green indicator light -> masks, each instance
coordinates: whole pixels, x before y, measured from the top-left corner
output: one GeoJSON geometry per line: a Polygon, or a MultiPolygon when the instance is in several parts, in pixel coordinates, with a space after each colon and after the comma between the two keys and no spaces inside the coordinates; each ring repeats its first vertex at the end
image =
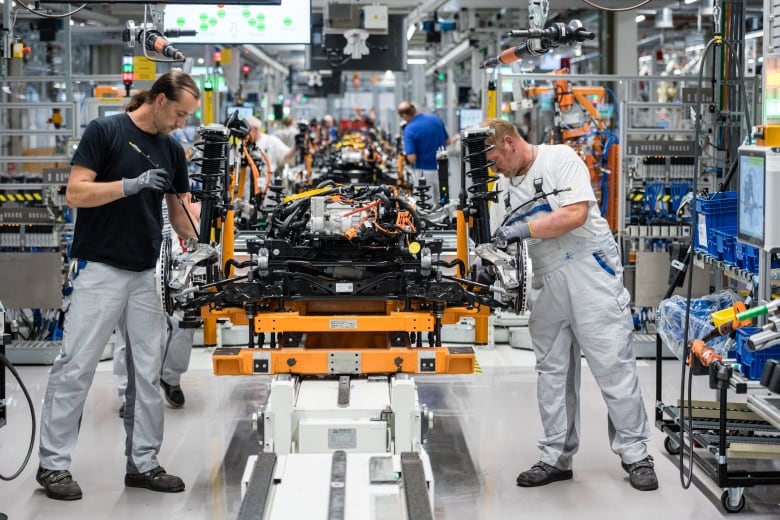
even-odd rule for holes
{"type": "Polygon", "coordinates": [[[201,110],[196,110],[194,114],[195,118],[199,119],[200,121],[202,115],[201,110]]]}
{"type": "Polygon", "coordinates": [[[263,23],[258,23],[257,27],[258,31],[264,31],[266,29],[266,25],[263,23]]]}
{"type": "Polygon", "coordinates": [[[255,19],[251,18],[248,20],[248,24],[251,26],[253,26],[258,22],[255,19]]]}
{"type": "Polygon", "coordinates": [[[208,23],[201,23],[200,27],[201,31],[208,31],[209,27],[208,23]]]}
{"type": "Polygon", "coordinates": [[[218,10],[217,13],[217,17],[220,18],[225,18],[226,16],[226,12],[223,10],[218,10]]]}
{"type": "Polygon", "coordinates": [[[292,19],[288,17],[285,17],[283,20],[283,24],[288,27],[292,25],[292,19]]]}
{"type": "Polygon", "coordinates": [[[260,13],[255,17],[260,21],[264,21],[265,19],[265,14],[261,13],[260,13]]]}
{"type": "Polygon", "coordinates": [[[212,17],[212,18],[209,19],[208,22],[210,26],[216,26],[216,25],[218,21],[217,19],[212,17]]]}
{"type": "Polygon", "coordinates": [[[207,13],[202,13],[199,15],[199,19],[204,22],[208,20],[209,17],[207,13]]]}
{"type": "Polygon", "coordinates": [[[249,9],[247,8],[248,9],[244,9],[241,11],[241,15],[246,18],[250,17],[251,15],[251,13],[249,9]]]}
{"type": "Polygon", "coordinates": [[[179,17],[178,19],[177,17],[176,24],[179,26],[184,26],[186,22],[186,21],[183,17],[179,17]]]}

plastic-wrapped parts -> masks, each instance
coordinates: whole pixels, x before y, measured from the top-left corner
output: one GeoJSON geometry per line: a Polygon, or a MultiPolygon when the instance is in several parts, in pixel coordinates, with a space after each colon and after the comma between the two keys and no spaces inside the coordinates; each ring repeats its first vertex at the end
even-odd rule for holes
{"type": "MultiPolygon", "coordinates": [[[[684,342],[686,303],[687,299],[680,295],[676,295],[661,302],[657,314],[658,332],[662,340],[678,359],[682,359],[684,348],[684,342]]],[[[703,338],[714,329],[711,314],[731,306],[739,299],[735,293],[727,289],[713,294],[691,300],[689,324],[689,340],[703,338]]],[[[726,358],[729,347],[729,336],[721,336],[710,341],[707,345],[726,358]]]]}

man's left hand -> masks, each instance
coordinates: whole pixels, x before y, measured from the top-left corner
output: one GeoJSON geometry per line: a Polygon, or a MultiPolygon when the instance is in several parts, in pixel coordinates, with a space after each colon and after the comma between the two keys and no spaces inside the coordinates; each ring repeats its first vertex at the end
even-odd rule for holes
{"type": "Polygon", "coordinates": [[[515,222],[515,223],[498,228],[494,236],[500,243],[509,244],[531,237],[531,231],[528,223],[524,222],[515,222]]]}

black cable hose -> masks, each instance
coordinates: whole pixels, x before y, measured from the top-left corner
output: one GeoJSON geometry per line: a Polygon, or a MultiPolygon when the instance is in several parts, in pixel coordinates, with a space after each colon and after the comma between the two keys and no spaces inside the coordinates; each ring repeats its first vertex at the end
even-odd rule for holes
{"type": "MultiPolygon", "coordinates": [[[[679,474],[681,484],[684,489],[689,489],[693,476],[693,448],[692,389],[693,370],[688,371],[688,428],[691,438],[687,453],[689,464],[688,475],[684,471],[684,461],[686,454],[684,435],[686,430],[685,419],[685,383],[687,366],[686,361],[690,355],[688,343],[690,330],[689,326],[693,276],[689,275],[687,279],[683,342],[683,353],[681,361],[680,402],[679,412],[680,440],[679,474]]],[[[682,276],[689,271],[692,264],[693,254],[693,239],[683,260],[684,268],[678,271],[673,281],[669,286],[663,299],[668,299],[682,276]]],[[[702,100],[703,66],[708,52],[712,49],[716,42],[714,38],[707,43],[703,52],[698,77],[696,107],[702,107],[702,100]]],[[[694,226],[697,218],[696,204],[698,184],[699,156],[695,154],[693,184],[692,188],[693,196],[691,203],[691,221],[694,226]]],[[[742,80],[741,91],[742,95],[746,133],[749,140],[751,129],[749,108],[744,80],[742,80]]],[[[744,78],[741,60],[727,40],[722,40],[737,64],[739,77],[744,78]]],[[[695,137],[694,142],[698,144],[701,133],[701,116],[696,118],[695,137]]],[[[736,169],[734,165],[729,170],[726,181],[730,179],[736,169]]],[[[724,181],[719,188],[723,188],[728,184],[724,181]]]]}
{"type": "Polygon", "coordinates": [[[36,416],[33,403],[27,389],[18,373],[12,363],[2,354],[0,354],[0,365],[5,365],[12,374],[13,374],[20,386],[24,394],[30,410],[31,416],[31,422],[32,426],[29,445],[27,453],[23,462],[16,472],[9,476],[0,475],[0,480],[7,481],[13,480],[20,475],[27,465],[30,459],[34,447],[36,431],[36,416]]]}

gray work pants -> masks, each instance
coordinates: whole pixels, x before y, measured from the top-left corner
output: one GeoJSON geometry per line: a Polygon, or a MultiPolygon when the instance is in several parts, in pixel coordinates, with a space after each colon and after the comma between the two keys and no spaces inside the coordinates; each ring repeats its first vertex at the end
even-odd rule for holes
{"type": "Polygon", "coordinates": [[[600,389],[608,411],[608,435],[612,449],[627,465],[646,458],[650,430],[639,384],[631,336],[633,325],[629,305],[629,294],[623,285],[622,268],[614,240],[593,241],[589,244],[566,236],[536,244],[532,258],[533,282],[529,300],[531,307],[529,329],[536,358],[538,404],[545,436],[537,443],[542,452],[541,461],[561,469],[571,469],[573,456],[579,447],[581,354],[585,356],[589,367],[600,389]]]}
{"type": "Polygon", "coordinates": [[[128,411],[125,416],[127,472],[146,472],[159,466],[157,456],[163,439],[164,405],[159,389],[161,358],[160,337],[164,324],[164,315],[156,290],[154,269],[141,272],[127,271],[96,262],[88,262],[73,280],[70,309],[66,315],[61,352],[52,367],[42,409],[39,456],[41,467],[54,470],[70,469],[71,455],[77,441],[80,421],[88,391],[101,355],[121,317],[125,318],[128,343],[126,351],[129,375],[126,396],[128,411]]]}
{"type": "MultiPolygon", "coordinates": [[[[160,339],[163,356],[161,379],[171,386],[180,386],[181,375],[187,371],[190,360],[195,329],[191,328],[181,328],[179,324],[183,317],[183,312],[175,311],[168,319],[167,325],[164,329],[160,339]]],[[[113,359],[113,373],[117,388],[119,401],[124,402],[127,384],[126,341],[125,337],[118,332],[123,328],[119,325],[113,359]]]]}

